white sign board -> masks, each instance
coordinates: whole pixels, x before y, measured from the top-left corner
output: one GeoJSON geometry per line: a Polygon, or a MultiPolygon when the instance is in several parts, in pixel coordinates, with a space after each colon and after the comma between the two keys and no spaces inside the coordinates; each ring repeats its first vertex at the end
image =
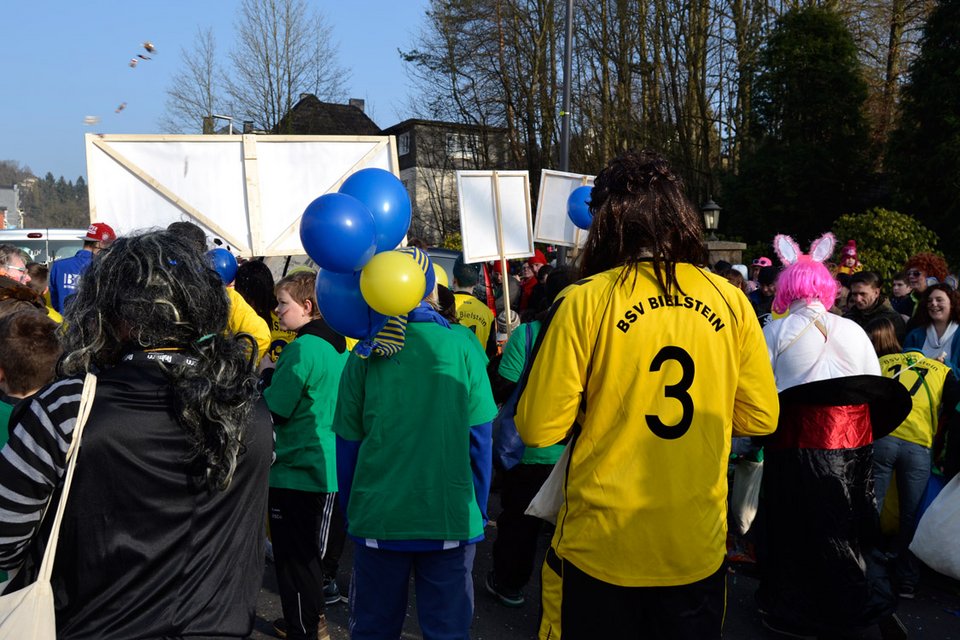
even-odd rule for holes
{"type": "Polygon", "coordinates": [[[528,257],[534,254],[531,215],[529,176],[527,171],[457,171],[457,182],[464,260],[467,264],[498,259],[502,256],[508,259],[528,257]]]}
{"type": "Polygon", "coordinates": [[[221,238],[235,253],[245,256],[277,256],[305,254],[299,239],[299,221],[307,205],[322,194],[336,191],[349,174],[366,167],[378,167],[399,175],[394,137],[363,136],[186,135],[89,135],[85,136],[91,220],[109,223],[120,235],[142,229],[164,227],[173,221],[188,220],[202,226],[210,237],[221,238]]]}
{"type": "Polygon", "coordinates": [[[581,186],[593,186],[594,176],[549,170],[542,170],[537,210],[536,228],[534,238],[536,242],[572,247],[581,247],[585,244],[588,232],[575,226],[567,214],[567,201],[571,192],[581,186]]]}

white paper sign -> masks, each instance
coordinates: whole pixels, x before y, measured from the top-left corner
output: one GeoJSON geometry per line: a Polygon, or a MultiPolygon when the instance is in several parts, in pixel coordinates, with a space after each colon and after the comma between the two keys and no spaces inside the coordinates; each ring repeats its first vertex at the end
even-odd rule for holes
{"type": "Polygon", "coordinates": [[[541,173],[540,189],[538,198],[536,227],[534,238],[536,242],[572,247],[583,247],[589,232],[576,227],[567,214],[567,201],[571,192],[581,186],[593,186],[594,176],[543,169],[541,173]]]}
{"type": "Polygon", "coordinates": [[[498,259],[501,255],[501,246],[498,240],[498,228],[502,230],[502,255],[508,259],[528,257],[534,255],[528,171],[486,171],[457,171],[457,181],[464,260],[467,264],[498,259]],[[499,227],[496,214],[499,200],[500,223],[499,227]]]}
{"type": "Polygon", "coordinates": [[[211,238],[221,238],[236,254],[246,256],[280,256],[305,254],[299,238],[299,221],[307,205],[322,194],[336,191],[348,176],[362,168],[375,167],[398,173],[395,138],[376,136],[172,135],[86,135],[86,144],[91,220],[109,223],[120,235],[153,227],[165,228],[171,221],[188,220],[202,226],[211,238]]]}

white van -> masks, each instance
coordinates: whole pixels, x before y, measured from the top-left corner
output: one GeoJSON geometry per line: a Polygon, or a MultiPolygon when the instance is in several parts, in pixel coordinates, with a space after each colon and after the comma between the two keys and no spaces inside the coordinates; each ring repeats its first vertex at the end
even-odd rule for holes
{"type": "Polygon", "coordinates": [[[87,229],[1,229],[0,234],[0,244],[10,244],[18,247],[30,256],[30,262],[50,263],[57,259],[73,256],[82,248],[87,229]]]}

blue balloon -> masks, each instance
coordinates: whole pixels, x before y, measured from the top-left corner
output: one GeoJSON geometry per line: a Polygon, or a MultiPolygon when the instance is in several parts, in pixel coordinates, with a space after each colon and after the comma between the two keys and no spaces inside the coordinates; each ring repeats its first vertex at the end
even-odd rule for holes
{"type": "Polygon", "coordinates": [[[352,196],[338,193],[321,195],[308,205],[301,219],[300,230],[301,242],[306,252],[321,268],[343,273],[350,273],[360,270],[376,253],[376,225],[372,214],[364,204],[352,196]]]}
{"type": "Polygon", "coordinates": [[[568,198],[567,205],[567,213],[572,222],[578,227],[582,229],[589,229],[593,218],[588,206],[592,189],[592,186],[584,185],[574,190],[568,198]]]}
{"type": "Polygon", "coordinates": [[[366,205],[373,215],[376,225],[376,235],[377,253],[394,249],[400,243],[407,232],[411,219],[411,203],[406,189],[401,181],[389,171],[377,168],[366,168],[356,172],[346,179],[339,189],[339,193],[352,196],[366,205]]]}
{"type": "Polygon", "coordinates": [[[227,250],[223,248],[215,248],[207,252],[207,258],[210,265],[218,274],[225,285],[227,285],[234,281],[238,270],[238,264],[236,258],[227,250]]]}
{"type": "Polygon", "coordinates": [[[359,286],[360,272],[342,273],[321,269],[316,277],[316,293],[319,310],[329,326],[339,333],[348,337],[362,340],[376,335],[386,323],[388,318],[370,308],[364,300],[359,286]]]}

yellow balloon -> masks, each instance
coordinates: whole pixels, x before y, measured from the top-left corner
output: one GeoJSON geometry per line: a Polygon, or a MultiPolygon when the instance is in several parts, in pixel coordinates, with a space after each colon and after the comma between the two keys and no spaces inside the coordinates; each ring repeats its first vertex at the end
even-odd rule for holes
{"type": "Polygon", "coordinates": [[[441,266],[433,262],[433,268],[435,273],[436,279],[437,284],[442,285],[449,288],[449,279],[446,270],[441,266]]]}
{"type": "Polygon", "coordinates": [[[371,308],[384,315],[395,316],[407,313],[417,306],[425,295],[426,278],[422,270],[412,256],[395,251],[387,251],[375,255],[362,269],[360,279],[360,288],[364,299],[371,308]]]}

